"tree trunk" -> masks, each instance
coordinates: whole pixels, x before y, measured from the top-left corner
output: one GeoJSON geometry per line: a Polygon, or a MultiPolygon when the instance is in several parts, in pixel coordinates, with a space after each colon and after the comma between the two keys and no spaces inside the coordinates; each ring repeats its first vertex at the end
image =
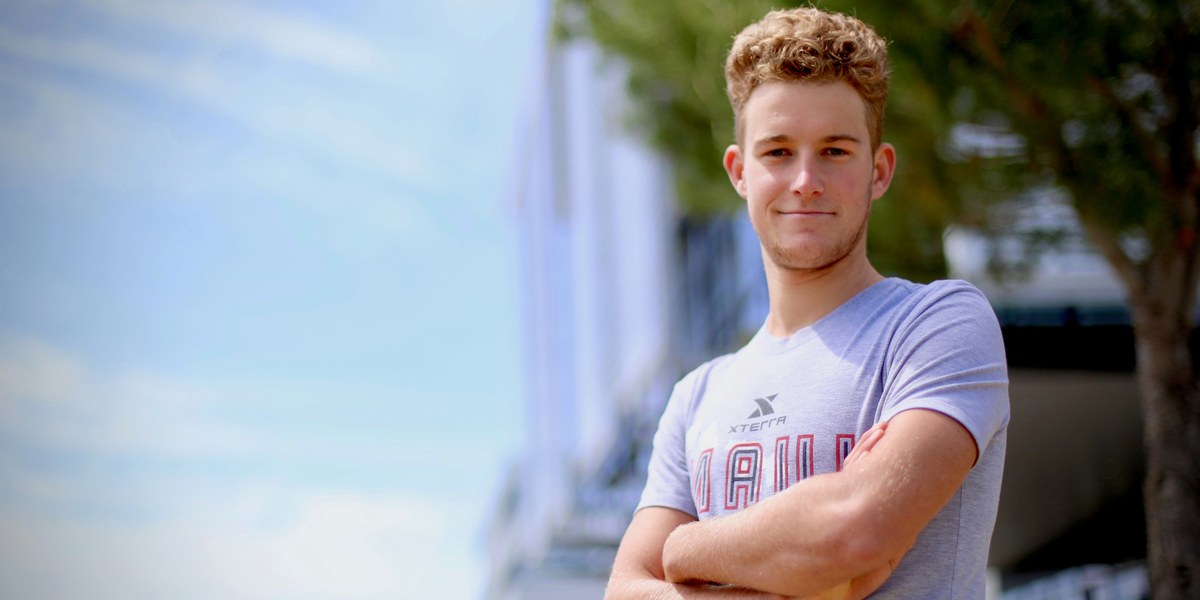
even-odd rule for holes
{"type": "Polygon", "coordinates": [[[1148,567],[1152,600],[1200,600],[1200,401],[1189,344],[1192,306],[1163,310],[1160,303],[1135,300],[1133,307],[1138,379],[1145,423],[1144,440],[1147,457],[1147,468],[1144,491],[1148,539],[1148,567]]]}

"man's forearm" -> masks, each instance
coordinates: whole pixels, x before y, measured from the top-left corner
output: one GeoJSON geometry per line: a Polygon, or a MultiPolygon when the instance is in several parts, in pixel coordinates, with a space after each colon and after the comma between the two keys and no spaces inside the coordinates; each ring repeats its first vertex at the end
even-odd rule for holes
{"type": "MultiPolygon", "coordinates": [[[[756,530],[765,522],[780,522],[777,518],[759,519],[758,513],[772,506],[757,506],[737,514],[681,526],[669,536],[663,551],[664,578],[668,581],[719,580],[790,596],[832,598],[842,599],[846,596],[848,581],[872,569],[874,564],[853,564],[841,558],[841,553],[830,546],[826,552],[815,551],[823,542],[813,539],[811,543],[777,544],[756,530]],[[797,546],[808,549],[801,560],[796,560],[797,546]]],[[[779,504],[786,500],[782,495],[768,500],[765,504],[779,504]]]]}
{"type": "MultiPolygon", "coordinates": [[[[666,562],[667,570],[664,576],[669,581],[689,580],[707,573],[709,577],[722,577],[711,565],[731,566],[729,580],[739,579],[733,574],[740,569],[740,573],[766,585],[780,585],[770,572],[782,568],[772,564],[758,569],[749,568],[735,560],[729,560],[713,550],[719,547],[697,537],[687,539],[691,533],[713,533],[710,528],[698,527],[683,531],[668,552],[675,553],[666,562]],[[692,553],[681,550],[691,542],[698,542],[692,553]]],[[[831,578],[817,573],[798,583],[795,577],[789,578],[786,592],[777,589],[778,594],[763,592],[768,597],[793,598],[803,598],[807,600],[860,600],[867,597],[885,582],[900,562],[902,554],[851,578],[832,584],[826,583],[831,578]]]]}
{"type": "Polygon", "coordinates": [[[730,585],[672,583],[652,578],[631,581],[615,581],[610,584],[605,596],[605,600],[786,600],[845,600],[851,597],[851,583],[847,582],[819,593],[801,597],[795,596],[787,596],[730,585]]]}

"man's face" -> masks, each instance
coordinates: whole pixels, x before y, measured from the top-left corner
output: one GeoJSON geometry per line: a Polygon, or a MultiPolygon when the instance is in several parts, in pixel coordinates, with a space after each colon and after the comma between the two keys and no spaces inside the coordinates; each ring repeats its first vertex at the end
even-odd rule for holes
{"type": "Polygon", "coordinates": [[[747,201],[749,216],[763,246],[765,257],[781,268],[793,270],[818,270],[833,266],[848,256],[866,256],[865,238],[871,203],[886,191],[894,169],[894,150],[886,143],[872,153],[864,104],[858,93],[846,82],[812,83],[774,81],[758,86],[742,109],[743,137],[741,146],[732,146],[726,151],[725,166],[738,193],[747,201]]]}

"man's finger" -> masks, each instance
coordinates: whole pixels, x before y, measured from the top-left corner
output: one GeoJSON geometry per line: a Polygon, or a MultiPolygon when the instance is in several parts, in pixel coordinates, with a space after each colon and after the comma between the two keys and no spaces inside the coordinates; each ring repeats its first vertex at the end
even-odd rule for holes
{"type": "Polygon", "coordinates": [[[886,430],[887,422],[882,422],[875,425],[864,434],[843,463],[844,466],[848,466],[867,455],[883,436],[886,430]]]}

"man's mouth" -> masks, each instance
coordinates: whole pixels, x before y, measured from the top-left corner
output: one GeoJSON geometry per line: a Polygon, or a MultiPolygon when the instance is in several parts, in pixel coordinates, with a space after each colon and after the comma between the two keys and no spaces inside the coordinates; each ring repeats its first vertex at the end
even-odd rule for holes
{"type": "Polygon", "coordinates": [[[832,216],[836,213],[832,211],[826,211],[810,209],[798,209],[794,210],[786,210],[778,211],[778,214],[786,216],[814,217],[825,216],[832,216]]]}

